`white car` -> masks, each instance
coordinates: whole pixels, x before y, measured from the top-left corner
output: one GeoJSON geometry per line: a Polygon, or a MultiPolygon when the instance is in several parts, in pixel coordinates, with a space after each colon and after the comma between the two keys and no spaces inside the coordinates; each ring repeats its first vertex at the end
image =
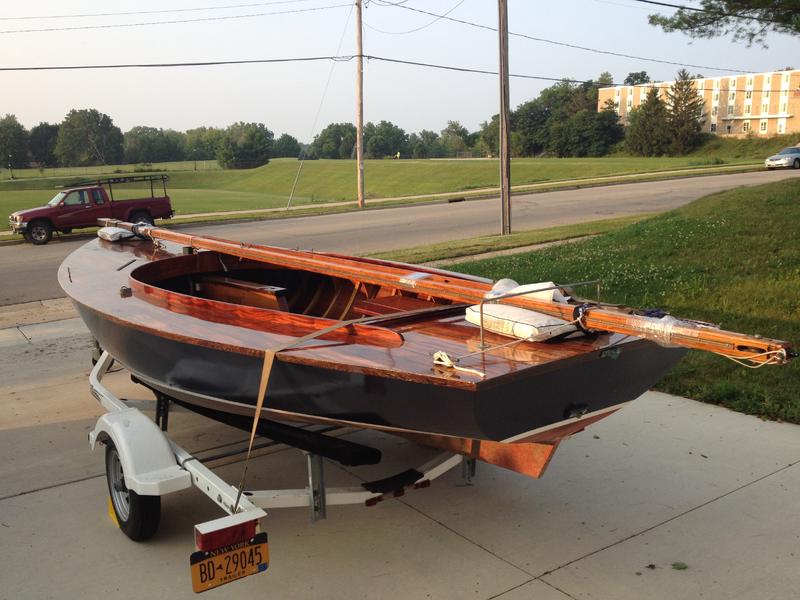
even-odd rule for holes
{"type": "Polygon", "coordinates": [[[800,146],[794,146],[785,148],[776,154],[767,158],[765,161],[765,166],[767,169],[782,168],[789,168],[800,169],[800,146]]]}

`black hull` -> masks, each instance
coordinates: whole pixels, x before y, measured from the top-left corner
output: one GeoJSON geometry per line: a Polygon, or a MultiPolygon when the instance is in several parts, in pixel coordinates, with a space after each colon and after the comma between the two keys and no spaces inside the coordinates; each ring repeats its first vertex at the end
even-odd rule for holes
{"type": "MultiPolygon", "coordinates": [[[[619,352],[597,351],[534,369],[502,383],[472,391],[276,361],[271,375],[265,408],[299,416],[359,424],[367,427],[388,428],[495,441],[504,441],[534,430],[546,428],[571,417],[603,411],[636,398],[653,386],[686,353],[685,349],[665,348],[642,339],[624,345],[619,352]]],[[[260,357],[229,352],[142,332],[78,304],[82,318],[102,347],[145,382],[166,391],[177,391],[185,403],[194,404],[194,397],[223,401],[203,412],[212,417],[217,410],[221,421],[227,412],[241,412],[255,405],[262,365],[260,357]]]]}

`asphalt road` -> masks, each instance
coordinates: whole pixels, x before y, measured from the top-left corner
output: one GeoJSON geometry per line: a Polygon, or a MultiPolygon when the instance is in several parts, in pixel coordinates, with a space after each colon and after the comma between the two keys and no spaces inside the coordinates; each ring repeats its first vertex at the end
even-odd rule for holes
{"type": "MultiPolygon", "coordinates": [[[[266,243],[279,246],[334,251],[354,254],[402,248],[493,233],[499,230],[499,204],[497,198],[449,204],[442,203],[310,217],[193,227],[186,231],[244,241],[266,243]]],[[[800,176],[798,171],[763,172],[720,175],[513,196],[512,229],[518,231],[627,215],[670,210],[708,194],[744,185],[755,185],[800,176]]],[[[56,280],[57,267],[66,255],[86,240],[56,241],[44,246],[16,245],[0,248],[0,306],[64,296],[56,280]]]]}

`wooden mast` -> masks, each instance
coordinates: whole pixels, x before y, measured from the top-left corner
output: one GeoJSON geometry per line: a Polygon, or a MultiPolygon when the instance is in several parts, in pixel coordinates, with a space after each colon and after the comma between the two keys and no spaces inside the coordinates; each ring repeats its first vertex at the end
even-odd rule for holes
{"type": "MultiPolygon", "coordinates": [[[[348,258],[260,245],[240,243],[224,239],[190,235],[151,226],[130,224],[110,219],[98,219],[100,226],[118,226],[154,240],[171,241],[191,248],[209,250],[289,268],[325,274],[367,284],[390,286],[409,293],[460,302],[475,304],[481,303],[491,289],[491,283],[462,279],[454,275],[427,273],[421,278],[412,265],[401,267],[384,264],[365,263],[356,258],[348,258]]],[[[789,342],[726,331],[712,327],[679,320],[669,321],[637,314],[633,311],[585,304],[582,311],[579,305],[547,301],[528,296],[519,296],[503,300],[503,303],[547,314],[572,322],[578,320],[581,326],[589,330],[605,331],[641,337],[694,349],[709,351],[755,362],[783,363],[797,353],[789,342]]]]}

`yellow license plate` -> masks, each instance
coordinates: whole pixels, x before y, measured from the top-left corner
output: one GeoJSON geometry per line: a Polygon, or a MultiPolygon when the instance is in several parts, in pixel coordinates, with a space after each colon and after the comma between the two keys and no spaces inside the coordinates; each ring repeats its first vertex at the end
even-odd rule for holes
{"type": "Polygon", "coordinates": [[[249,540],[215,550],[194,552],[190,558],[193,591],[199,593],[247,576],[262,572],[267,570],[269,561],[267,532],[260,532],[249,540]]]}

